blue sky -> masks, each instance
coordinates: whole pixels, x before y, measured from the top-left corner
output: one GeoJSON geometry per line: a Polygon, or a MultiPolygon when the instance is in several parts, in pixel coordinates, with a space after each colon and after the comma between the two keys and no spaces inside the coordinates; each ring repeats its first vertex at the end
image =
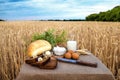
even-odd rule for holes
{"type": "Polygon", "coordinates": [[[11,20],[32,20],[49,19],[85,19],[85,17],[89,15],[89,14],[103,12],[101,11],[106,11],[111,9],[116,6],[120,5],[120,0],[0,0],[0,19],[11,20]]]}

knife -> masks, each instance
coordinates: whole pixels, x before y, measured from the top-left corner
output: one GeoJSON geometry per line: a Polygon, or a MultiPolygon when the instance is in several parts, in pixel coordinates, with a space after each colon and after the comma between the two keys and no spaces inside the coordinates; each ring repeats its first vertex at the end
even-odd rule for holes
{"type": "Polygon", "coordinates": [[[58,61],[66,62],[76,64],[87,66],[93,67],[97,67],[97,63],[95,62],[91,62],[80,60],[75,60],[63,58],[57,58],[58,61]]]}

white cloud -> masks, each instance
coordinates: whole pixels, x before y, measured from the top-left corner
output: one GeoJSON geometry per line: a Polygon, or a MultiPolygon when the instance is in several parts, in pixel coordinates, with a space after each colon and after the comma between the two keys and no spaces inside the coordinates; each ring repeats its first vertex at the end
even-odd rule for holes
{"type": "Polygon", "coordinates": [[[21,17],[33,18],[33,17],[37,19],[39,18],[40,19],[47,19],[51,18],[49,19],[55,18],[53,19],[58,18],[59,19],[70,18],[84,18],[88,15],[93,13],[97,13],[111,9],[116,6],[119,5],[120,1],[118,0],[91,0],[93,1],[89,0],[25,0],[27,1],[13,2],[9,2],[7,1],[6,3],[2,4],[2,10],[3,12],[6,12],[6,15],[2,14],[4,15],[1,16],[8,17],[7,14],[11,14],[10,13],[14,14],[19,15],[20,13],[24,15],[20,16],[21,17]],[[27,17],[26,14],[26,13],[28,13],[27,17]],[[7,10],[5,11],[3,11],[3,10],[7,10]],[[25,16],[24,14],[25,12],[25,16]],[[8,7],[9,6],[11,7],[8,7]]]}

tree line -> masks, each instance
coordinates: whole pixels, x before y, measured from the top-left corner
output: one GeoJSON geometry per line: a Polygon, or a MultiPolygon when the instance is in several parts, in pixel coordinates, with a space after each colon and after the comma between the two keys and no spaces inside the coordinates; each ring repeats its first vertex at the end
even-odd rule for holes
{"type": "Polygon", "coordinates": [[[6,20],[0,19],[0,21],[4,21],[6,20]]]}
{"type": "Polygon", "coordinates": [[[86,21],[120,21],[120,6],[117,6],[112,9],[105,12],[101,12],[97,14],[91,14],[86,17],[86,21]]]}
{"type": "Polygon", "coordinates": [[[60,19],[49,19],[46,21],[85,21],[85,19],[62,19],[64,20],[60,19]]]}

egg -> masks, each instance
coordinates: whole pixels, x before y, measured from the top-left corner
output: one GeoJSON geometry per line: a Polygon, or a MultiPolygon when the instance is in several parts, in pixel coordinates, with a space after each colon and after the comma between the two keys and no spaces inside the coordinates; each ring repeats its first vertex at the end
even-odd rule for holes
{"type": "Polygon", "coordinates": [[[40,56],[38,59],[38,62],[43,60],[42,56],[41,58],[40,56]]]}
{"type": "Polygon", "coordinates": [[[73,52],[74,54],[73,50],[68,50],[68,52],[72,54],[73,52]]]}
{"type": "Polygon", "coordinates": [[[52,55],[50,51],[46,51],[45,54],[45,55],[50,57],[52,55]]]}
{"type": "Polygon", "coordinates": [[[68,53],[65,53],[64,57],[68,59],[71,59],[71,55],[72,57],[71,53],[67,52],[68,53]]]}
{"type": "Polygon", "coordinates": [[[79,54],[75,53],[72,54],[72,59],[76,59],[75,60],[79,59],[79,54]]]}

